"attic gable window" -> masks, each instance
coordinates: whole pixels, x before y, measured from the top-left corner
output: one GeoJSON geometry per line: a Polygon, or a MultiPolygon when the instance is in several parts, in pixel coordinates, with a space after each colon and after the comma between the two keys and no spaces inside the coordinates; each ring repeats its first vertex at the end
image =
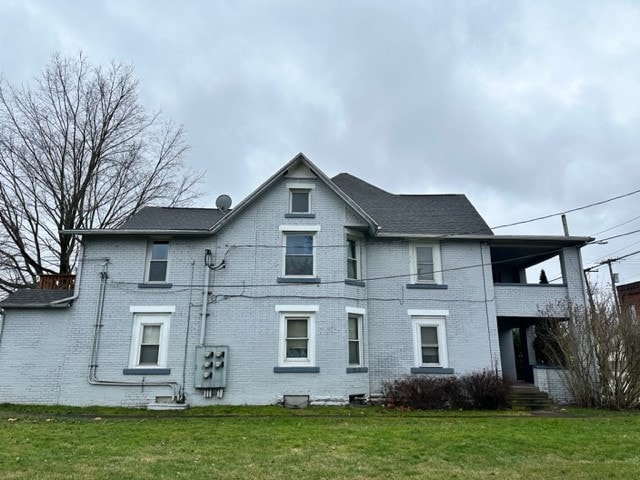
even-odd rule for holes
{"type": "Polygon", "coordinates": [[[313,205],[313,193],[315,186],[312,182],[305,183],[293,182],[289,182],[286,186],[288,190],[288,208],[284,218],[314,218],[316,214],[312,213],[313,205]]]}
{"type": "Polygon", "coordinates": [[[290,189],[290,213],[305,214],[310,212],[310,190],[306,189],[290,189]]]}

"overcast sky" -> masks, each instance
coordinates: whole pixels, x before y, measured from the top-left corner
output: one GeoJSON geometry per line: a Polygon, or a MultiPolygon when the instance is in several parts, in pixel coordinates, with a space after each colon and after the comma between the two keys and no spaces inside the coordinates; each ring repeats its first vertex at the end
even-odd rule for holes
{"type": "MultiPolygon", "coordinates": [[[[74,57],[81,50],[94,65],[116,61],[134,64],[144,105],[185,126],[190,147],[187,160],[194,169],[206,169],[205,195],[197,206],[213,206],[218,194],[228,193],[237,203],[297,153],[302,151],[329,176],[346,171],[393,193],[465,193],[492,227],[579,207],[640,189],[640,3],[619,1],[364,1],[99,1],[5,0],[0,3],[0,70],[11,83],[28,82],[42,71],[54,51],[74,57]]],[[[640,229],[640,193],[568,215],[570,234],[603,238],[640,229]]],[[[631,234],[583,249],[584,266],[640,250],[640,234],[631,234]]],[[[562,234],[561,219],[557,218],[494,231],[498,234],[562,234]]],[[[640,280],[640,254],[614,264],[622,283],[640,280]]],[[[609,273],[604,266],[593,278],[606,287],[609,273]]]]}

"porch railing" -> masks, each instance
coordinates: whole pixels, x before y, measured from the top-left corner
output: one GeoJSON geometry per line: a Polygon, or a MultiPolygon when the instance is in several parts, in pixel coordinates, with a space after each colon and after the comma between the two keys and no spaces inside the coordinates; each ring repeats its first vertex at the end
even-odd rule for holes
{"type": "Polygon", "coordinates": [[[41,275],[39,278],[38,287],[39,289],[62,290],[70,290],[74,289],[75,283],[75,275],[69,274],[52,274],[50,275],[41,275]]]}

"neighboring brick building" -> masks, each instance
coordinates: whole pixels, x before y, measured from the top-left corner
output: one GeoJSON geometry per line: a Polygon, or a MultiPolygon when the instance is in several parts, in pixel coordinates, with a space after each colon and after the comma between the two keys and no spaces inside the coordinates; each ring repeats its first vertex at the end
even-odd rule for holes
{"type": "Polygon", "coordinates": [[[617,295],[622,309],[629,309],[636,314],[640,313],[640,281],[617,286],[617,295]]]}
{"type": "Polygon", "coordinates": [[[223,200],[219,209],[145,208],[118,229],[71,231],[82,238],[84,249],[74,291],[23,290],[0,302],[4,315],[0,329],[0,402],[143,406],[165,401],[191,405],[277,403],[286,396],[318,403],[343,403],[354,397],[378,395],[382,382],[406,375],[449,375],[496,368],[511,378],[534,381],[530,331],[544,306],[571,298],[574,303],[585,304],[580,249],[589,237],[495,236],[464,195],[394,195],[345,173],[331,179],[300,153],[230,211],[223,200]],[[559,257],[564,282],[550,285],[527,284],[523,270],[553,257],[559,257]],[[515,356],[513,329],[519,329],[526,354],[515,356]]]}

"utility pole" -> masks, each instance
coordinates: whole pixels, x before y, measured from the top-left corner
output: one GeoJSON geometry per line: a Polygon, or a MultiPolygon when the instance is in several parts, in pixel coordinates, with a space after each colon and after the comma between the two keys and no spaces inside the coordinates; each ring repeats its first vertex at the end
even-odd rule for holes
{"type": "Polygon", "coordinates": [[[602,264],[607,264],[609,270],[611,283],[616,310],[619,316],[621,311],[617,291],[616,284],[612,267],[612,263],[619,259],[609,259],[602,262],[602,264]]]}
{"type": "Polygon", "coordinates": [[[584,269],[584,275],[587,293],[589,301],[589,303],[592,314],[594,314],[596,310],[593,294],[589,280],[587,274],[592,271],[596,270],[595,266],[590,268],[588,268],[584,269]]]}

